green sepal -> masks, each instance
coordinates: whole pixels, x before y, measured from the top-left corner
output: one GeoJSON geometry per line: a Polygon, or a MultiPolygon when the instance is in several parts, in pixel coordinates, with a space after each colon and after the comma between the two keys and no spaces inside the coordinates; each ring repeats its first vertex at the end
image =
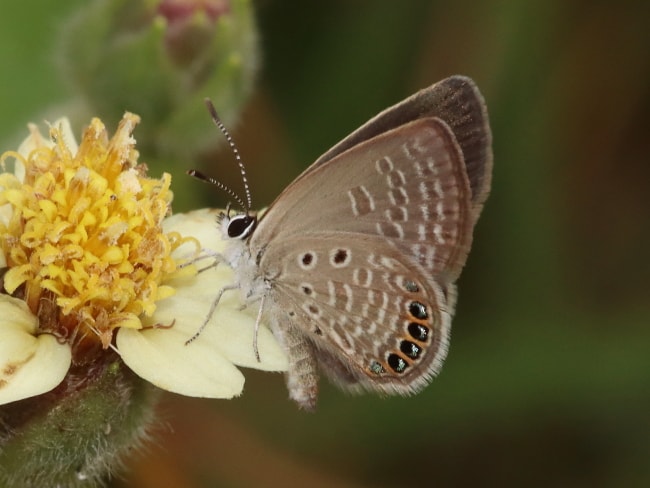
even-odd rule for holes
{"type": "Polygon", "coordinates": [[[63,486],[71,488],[101,486],[114,473],[121,468],[121,461],[126,454],[130,455],[147,439],[147,429],[154,420],[154,407],[160,391],[131,372],[114,353],[108,352],[100,363],[72,369],[62,384],[46,394],[0,406],[0,486],[13,487],[46,487],[63,486]]]}

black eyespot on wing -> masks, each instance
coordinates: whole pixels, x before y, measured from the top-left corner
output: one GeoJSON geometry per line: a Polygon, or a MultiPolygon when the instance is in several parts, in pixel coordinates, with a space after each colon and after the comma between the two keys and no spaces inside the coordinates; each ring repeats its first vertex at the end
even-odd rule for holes
{"type": "Polygon", "coordinates": [[[427,309],[425,305],[417,301],[414,301],[409,304],[409,311],[413,317],[417,319],[424,320],[428,318],[427,309]]]}
{"type": "Polygon", "coordinates": [[[414,322],[410,322],[407,328],[410,335],[415,339],[421,342],[426,342],[428,338],[429,334],[429,328],[421,324],[414,322]]]}
{"type": "Polygon", "coordinates": [[[333,259],[334,263],[339,264],[340,264],[345,262],[348,256],[348,251],[344,249],[338,249],[334,255],[333,259]]]}
{"type": "Polygon", "coordinates": [[[422,348],[416,344],[412,342],[407,340],[403,340],[400,344],[400,350],[407,356],[413,359],[418,359],[422,351],[422,348]]]}
{"type": "Polygon", "coordinates": [[[401,373],[405,371],[409,364],[401,357],[398,354],[392,353],[388,357],[388,363],[391,368],[397,373],[401,373]]]}

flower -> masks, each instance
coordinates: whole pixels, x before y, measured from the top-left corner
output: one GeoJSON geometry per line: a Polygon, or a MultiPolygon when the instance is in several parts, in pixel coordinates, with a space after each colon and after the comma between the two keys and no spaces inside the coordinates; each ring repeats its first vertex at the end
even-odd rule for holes
{"type": "Polygon", "coordinates": [[[147,178],[147,166],[139,163],[132,132],[140,118],[127,112],[111,139],[100,119],[93,119],[78,146],[66,118],[51,125],[49,138],[43,137],[35,126],[29,125],[31,134],[16,152],[6,152],[0,159],[3,169],[13,159],[13,171],[0,173],[0,264],[3,269],[0,299],[0,405],[44,393],[62,384],[72,365],[76,371],[90,370],[115,351],[136,374],[163,389],[190,396],[229,398],[242,393],[244,378],[235,365],[277,371],[287,368],[286,357],[268,329],[262,326],[257,338],[261,361],[254,355],[254,327],[257,311],[242,308],[238,292],[225,293],[209,323],[195,342],[184,344],[201,326],[219,289],[233,282],[230,269],[201,258],[201,249],[219,252],[223,247],[215,220],[218,211],[207,209],[171,216],[171,175],[165,174],[159,179],[147,178]],[[205,271],[196,271],[205,261],[205,271]]]}

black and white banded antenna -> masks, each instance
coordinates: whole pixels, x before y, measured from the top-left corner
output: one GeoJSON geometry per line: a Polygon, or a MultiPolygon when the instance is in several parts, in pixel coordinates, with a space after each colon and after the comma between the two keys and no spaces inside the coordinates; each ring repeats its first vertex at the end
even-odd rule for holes
{"type": "Polygon", "coordinates": [[[245,168],[237,148],[231,136],[219,117],[215,108],[210,99],[206,98],[204,101],[212,119],[215,124],[225,137],[234,155],[239,168],[245,192],[246,202],[236,193],[230,188],[225,185],[221,182],[194,169],[187,171],[187,174],[205,182],[212,184],[226,193],[236,201],[245,212],[247,216],[252,207],[252,201],[245,168]]]}

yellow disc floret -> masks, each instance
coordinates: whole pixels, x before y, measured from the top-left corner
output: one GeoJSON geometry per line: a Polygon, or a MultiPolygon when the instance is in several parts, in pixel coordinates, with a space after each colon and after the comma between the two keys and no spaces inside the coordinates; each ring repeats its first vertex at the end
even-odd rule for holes
{"type": "Polygon", "coordinates": [[[154,313],[156,301],[170,296],[175,291],[162,283],[178,269],[170,253],[184,241],[179,234],[163,234],[161,223],[170,212],[172,196],[170,189],[171,176],[165,173],[160,180],[146,177],[146,166],[137,164],[138,154],[131,134],[139,119],[136,115],[126,113],[115,134],[110,140],[100,119],[93,119],[76,151],[67,145],[60,127],[51,127],[50,134],[52,142],[37,144],[27,156],[13,152],[2,155],[2,165],[10,156],[16,159],[16,172],[0,174],[0,214],[7,217],[0,219],[0,247],[4,253],[8,268],[4,275],[4,292],[23,298],[33,312],[41,318],[41,328],[47,329],[48,323],[65,324],[67,330],[50,330],[62,336],[87,336],[89,330],[94,331],[105,348],[110,344],[116,327],[141,327],[140,317],[154,313]],[[57,316],[52,320],[53,307],[57,316]]]}

